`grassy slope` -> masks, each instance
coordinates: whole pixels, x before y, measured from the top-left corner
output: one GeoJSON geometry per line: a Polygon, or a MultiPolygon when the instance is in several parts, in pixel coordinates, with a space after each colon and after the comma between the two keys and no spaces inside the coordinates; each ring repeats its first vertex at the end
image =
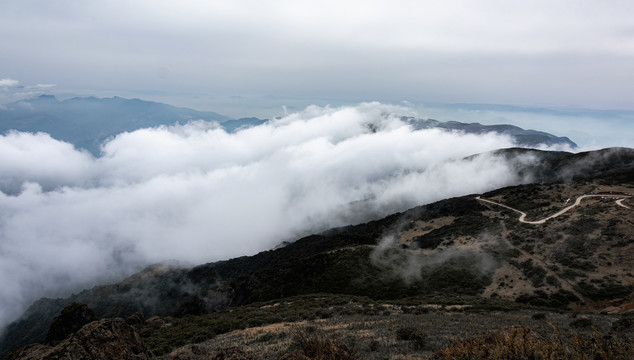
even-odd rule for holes
{"type": "MultiPolygon", "coordinates": [[[[186,358],[212,358],[224,349],[237,346],[246,352],[274,360],[293,350],[293,335],[303,331],[315,333],[324,338],[337,339],[356,351],[361,358],[374,359],[425,358],[452,344],[455,338],[483,338],[501,328],[520,324],[532,330],[548,341],[561,341],[571,348],[576,336],[611,337],[631,346],[634,334],[631,327],[624,331],[616,329],[623,318],[617,315],[583,314],[567,311],[553,311],[522,306],[516,303],[465,297],[459,298],[416,297],[397,301],[375,301],[370,298],[327,294],[314,294],[243,306],[228,311],[200,316],[153,318],[135,328],[155,354],[165,359],[186,358]],[[471,304],[467,307],[452,305],[466,302],[471,304]]],[[[629,348],[621,345],[621,350],[629,348]]]]}

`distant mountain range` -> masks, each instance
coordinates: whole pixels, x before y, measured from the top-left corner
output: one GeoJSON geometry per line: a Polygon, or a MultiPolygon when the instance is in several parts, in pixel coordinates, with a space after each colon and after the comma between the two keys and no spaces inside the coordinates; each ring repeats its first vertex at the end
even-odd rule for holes
{"type": "Polygon", "coordinates": [[[258,125],[266,121],[256,118],[234,119],[212,112],[198,111],[140,99],[81,97],[60,101],[51,95],[42,95],[35,98],[6,105],[6,109],[0,108],[0,132],[4,133],[10,130],[29,132],[46,132],[56,139],[62,140],[89,151],[95,156],[99,156],[101,143],[120,133],[164,125],[184,124],[193,121],[199,120],[218,123],[229,133],[241,127],[258,125]]]}
{"type": "MultiPolygon", "coordinates": [[[[198,120],[217,123],[228,132],[234,132],[240,129],[265,123],[269,120],[252,117],[248,118],[234,119],[214,112],[194,110],[140,99],[81,97],[60,101],[51,95],[42,95],[35,98],[8,104],[0,108],[0,134],[12,130],[27,132],[44,132],[50,134],[53,138],[71,143],[78,149],[82,148],[87,150],[95,156],[100,156],[102,143],[122,132],[129,132],[140,129],[165,125],[183,124],[198,120]]],[[[559,137],[543,132],[532,130],[526,130],[510,125],[484,125],[477,123],[463,123],[454,121],[444,122],[428,119],[402,118],[416,129],[438,128],[446,130],[480,134],[492,132],[509,135],[516,141],[518,146],[535,147],[541,144],[549,145],[565,145],[573,148],[577,145],[566,137],[559,137]]]]}
{"type": "Polygon", "coordinates": [[[477,134],[490,133],[490,132],[509,135],[521,146],[534,147],[538,146],[542,144],[549,146],[556,145],[565,145],[574,148],[578,146],[567,137],[559,137],[545,132],[533,130],[525,130],[516,126],[503,124],[501,125],[484,125],[477,123],[465,123],[454,121],[443,122],[431,119],[425,120],[413,118],[404,119],[411,124],[416,130],[432,128],[438,128],[453,131],[461,131],[467,133],[477,134]]]}

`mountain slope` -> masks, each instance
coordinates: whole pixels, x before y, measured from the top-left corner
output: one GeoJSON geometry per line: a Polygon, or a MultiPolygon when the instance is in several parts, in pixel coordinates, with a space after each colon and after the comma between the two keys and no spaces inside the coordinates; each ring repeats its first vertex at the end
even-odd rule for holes
{"type": "Polygon", "coordinates": [[[415,129],[421,129],[438,128],[453,131],[459,131],[474,134],[480,134],[492,132],[511,136],[520,146],[535,147],[543,144],[547,146],[560,145],[565,145],[571,148],[577,147],[577,145],[567,137],[558,137],[545,132],[533,130],[525,130],[516,126],[503,124],[501,125],[483,125],[479,123],[465,123],[454,121],[443,122],[431,119],[425,120],[413,118],[406,118],[406,121],[410,123],[415,129]]]}
{"type": "Polygon", "coordinates": [[[529,219],[541,219],[568,205],[567,199],[590,193],[618,193],[622,206],[617,205],[614,198],[594,198],[581,202],[578,207],[541,225],[525,224],[518,221],[519,215],[505,207],[481,201],[474,195],[444,200],[368,223],[335,229],[300,239],[285,246],[255,255],[202,265],[189,269],[157,265],[116,284],[96,287],[64,299],[42,299],[29,308],[21,320],[9,325],[1,348],[3,352],[25,343],[37,341],[44,335],[50,321],[63,307],[73,302],[87,303],[99,317],[127,316],[140,310],[147,317],[155,315],[196,315],[234,306],[317,292],[366,296],[375,299],[397,299],[428,294],[461,295],[500,298],[543,306],[565,307],[574,305],[600,309],[604,301],[629,297],[634,284],[632,254],[634,250],[634,201],[623,194],[634,194],[634,149],[611,149],[581,154],[553,153],[532,150],[510,149],[500,151],[510,156],[520,154],[536,157],[533,165],[516,170],[532,172],[539,183],[506,188],[484,194],[480,197],[526,212],[529,219]],[[578,169],[591,177],[580,178],[570,169],[578,169]],[[605,171],[606,164],[610,164],[610,171],[605,171]]]}
{"type": "Polygon", "coordinates": [[[107,139],[123,132],[163,125],[182,124],[197,120],[222,123],[230,131],[235,131],[238,127],[256,125],[266,121],[254,118],[236,120],[213,112],[199,111],[155,102],[117,97],[110,98],[78,97],[62,101],[57,100],[54,96],[43,95],[36,98],[7,105],[5,109],[0,108],[0,133],[12,130],[31,132],[46,132],[54,138],[71,143],[78,148],[85,148],[96,156],[100,154],[100,146],[107,139]]]}

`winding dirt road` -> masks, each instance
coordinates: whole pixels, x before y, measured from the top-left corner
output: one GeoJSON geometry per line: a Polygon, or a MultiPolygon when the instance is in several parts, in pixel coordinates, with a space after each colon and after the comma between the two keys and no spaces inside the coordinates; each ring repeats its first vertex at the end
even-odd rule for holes
{"type": "Polygon", "coordinates": [[[586,195],[579,196],[573,204],[563,209],[552,215],[540,220],[533,221],[529,221],[525,220],[527,214],[519,210],[503,204],[493,201],[481,198],[480,196],[476,196],[476,200],[500,206],[518,213],[520,214],[519,221],[523,223],[532,224],[542,224],[549,220],[557,217],[565,213],[575,207],[578,206],[583,199],[591,197],[614,198],[619,198],[615,201],[617,205],[628,209],[632,209],[630,207],[622,203],[625,199],[631,197],[627,195],[617,195],[595,194],[590,194],[586,195]]]}
{"type": "MultiPolygon", "coordinates": [[[[528,215],[524,212],[503,204],[490,200],[484,199],[479,196],[476,197],[476,200],[495,205],[511,210],[520,214],[519,221],[524,223],[537,225],[542,224],[549,220],[557,217],[567,212],[580,204],[582,200],[591,197],[616,198],[616,205],[629,209],[633,209],[622,202],[632,196],[625,195],[591,194],[585,195],[579,196],[572,205],[568,206],[552,215],[540,220],[532,221],[528,221],[524,218],[528,215]]],[[[528,258],[533,260],[534,263],[546,270],[546,275],[553,276],[559,280],[561,288],[572,293],[584,302],[588,302],[589,301],[584,295],[577,291],[573,285],[566,279],[562,277],[548,266],[545,261],[534,254],[530,253],[519,247],[514,246],[506,237],[507,230],[503,221],[501,221],[502,229],[503,227],[502,237],[507,245],[520,251],[521,254],[528,258]]]]}
{"type": "Polygon", "coordinates": [[[617,199],[616,204],[627,209],[633,210],[632,208],[622,203],[626,198],[623,198],[618,200],[617,199]]]}

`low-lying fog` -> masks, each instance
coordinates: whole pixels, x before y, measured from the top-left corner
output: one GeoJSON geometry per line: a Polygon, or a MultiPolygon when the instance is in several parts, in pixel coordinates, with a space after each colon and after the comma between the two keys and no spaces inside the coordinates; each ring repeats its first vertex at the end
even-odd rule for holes
{"type": "Polygon", "coordinates": [[[465,156],[513,146],[510,137],[492,134],[470,135],[432,130],[412,131],[398,116],[413,115],[411,109],[372,103],[336,108],[314,106],[263,125],[229,134],[212,124],[202,123],[146,129],[120,134],[103,145],[103,156],[95,158],[47,135],[15,132],[0,136],[0,290],[0,327],[12,321],[33,301],[42,296],[62,296],[99,283],[119,279],[151,263],[172,260],[194,264],[257,253],[311,232],[355,222],[360,222],[448,197],[480,192],[524,181],[514,174],[505,160],[487,155],[463,161],[465,156]]]}

